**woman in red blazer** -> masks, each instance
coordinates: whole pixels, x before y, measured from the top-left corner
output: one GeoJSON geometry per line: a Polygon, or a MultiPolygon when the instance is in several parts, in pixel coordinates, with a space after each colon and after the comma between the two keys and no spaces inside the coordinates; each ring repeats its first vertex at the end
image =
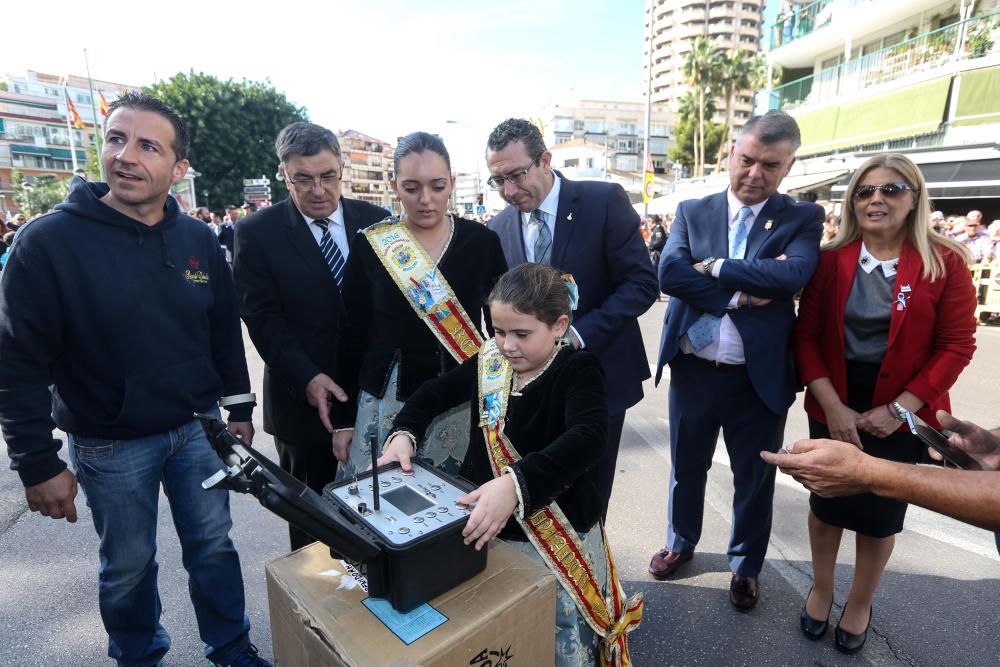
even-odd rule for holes
{"type": "MultiPolygon", "coordinates": [[[[839,233],[821,255],[819,267],[803,293],[794,337],[795,357],[807,390],[805,401],[812,438],[828,437],[856,444],[870,454],[891,460],[917,462],[924,449],[898,418],[898,406],[917,413],[936,427],[935,410],[950,409],[947,393],[974,352],[976,294],[967,265],[968,255],[962,246],[929,228],[930,207],[921,170],[902,154],[885,153],[871,158],[855,172],[848,186],[839,233]]],[[[833,601],[836,558],[844,528],[856,532],[856,573],[834,637],[837,648],[849,654],[861,649],[867,637],[874,593],[894,545],[894,534],[901,532],[907,504],[867,494],[831,499],[810,496],[809,531],[815,582],[800,616],[802,631],[811,639],[820,639],[826,631],[833,601]]]]}

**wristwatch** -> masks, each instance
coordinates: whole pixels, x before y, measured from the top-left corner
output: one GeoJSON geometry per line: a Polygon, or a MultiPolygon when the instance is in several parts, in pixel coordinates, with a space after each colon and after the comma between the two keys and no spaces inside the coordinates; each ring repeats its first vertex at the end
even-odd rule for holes
{"type": "Polygon", "coordinates": [[[714,257],[709,257],[701,260],[701,269],[703,274],[707,276],[711,276],[712,269],[714,264],[718,259],[714,257]]]}

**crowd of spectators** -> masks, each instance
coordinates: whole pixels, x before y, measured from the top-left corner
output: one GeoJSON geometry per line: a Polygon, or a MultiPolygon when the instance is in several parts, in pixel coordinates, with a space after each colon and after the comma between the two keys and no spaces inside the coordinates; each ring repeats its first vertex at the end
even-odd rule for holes
{"type": "Polygon", "coordinates": [[[982,212],[978,210],[971,210],[965,215],[945,215],[942,211],[932,211],[930,220],[932,228],[939,233],[955,240],[965,246],[971,253],[974,263],[992,263],[1000,259],[1000,255],[997,251],[997,246],[1000,241],[1000,219],[993,220],[989,225],[985,226],[982,212]]]}

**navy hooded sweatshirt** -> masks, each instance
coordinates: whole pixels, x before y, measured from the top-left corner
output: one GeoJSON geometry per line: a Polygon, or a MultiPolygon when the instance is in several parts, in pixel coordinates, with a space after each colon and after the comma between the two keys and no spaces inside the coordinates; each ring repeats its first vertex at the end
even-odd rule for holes
{"type": "MultiPolygon", "coordinates": [[[[162,222],[149,227],[99,201],[109,190],[107,185],[74,178],[67,198],[56,210],[25,225],[19,232],[0,280],[0,425],[10,453],[11,465],[28,487],[57,476],[67,465],[57,456],[61,443],[52,439],[53,423],[74,436],[113,439],[133,439],[161,433],[190,422],[195,411],[211,410],[222,396],[249,393],[250,387],[233,279],[220,245],[208,225],[181,214],[174,199],[168,196],[162,222]]],[[[234,421],[250,421],[253,402],[232,406],[228,416],[234,421]]]]}

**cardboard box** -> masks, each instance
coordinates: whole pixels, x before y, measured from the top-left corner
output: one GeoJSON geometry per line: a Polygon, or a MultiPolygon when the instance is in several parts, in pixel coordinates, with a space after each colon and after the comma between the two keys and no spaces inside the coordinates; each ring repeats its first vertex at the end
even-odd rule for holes
{"type": "Polygon", "coordinates": [[[486,570],[429,603],[448,620],[407,646],[361,602],[369,596],[345,570],[341,562],[331,559],[327,547],[318,543],[272,561],[266,565],[267,584],[275,664],[280,667],[362,667],[418,665],[424,667],[533,667],[553,664],[556,580],[547,568],[500,541],[491,544],[486,570]]]}

